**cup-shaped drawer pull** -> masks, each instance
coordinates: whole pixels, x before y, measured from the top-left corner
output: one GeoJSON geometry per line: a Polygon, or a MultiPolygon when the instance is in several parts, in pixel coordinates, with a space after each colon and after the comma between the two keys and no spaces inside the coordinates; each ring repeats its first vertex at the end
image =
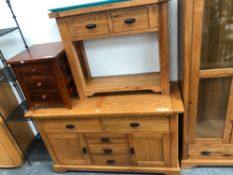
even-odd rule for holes
{"type": "Polygon", "coordinates": [[[210,155],[212,153],[208,151],[203,151],[202,150],[201,155],[206,156],[210,155]]]}
{"type": "Polygon", "coordinates": [[[86,27],[88,29],[93,29],[97,27],[97,25],[93,23],[94,24],[87,24],[86,27]]]}
{"type": "Polygon", "coordinates": [[[113,152],[112,149],[103,149],[104,153],[107,154],[111,154],[113,152]]]}
{"type": "Polygon", "coordinates": [[[137,128],[140,127],[140,123],[136,122],[133,122],[128,125],[133,128],[137,128]]]}
{"type": "Polygon", "coordinates": [[[82,149],[82,150],[84,154],[87,154],[87,150],[84,146],[82,149]]]}
{"type": "Polygon", "coordinates": [[[75,127],[75,125],[71,124],[67,124],[65,127],[68,129],[74,129],[75,127]]]}
{"type": "Polygon", "coordinates": [[[34,73],[38,72],[37,71],[37,69],[36,68],[32,68],[31,72],[34,73]]]}
{"type": "Polygon", "coordinates": [[[42,85],[42,82],[37,82],[36,86],[39,87],[43,86],[42,85]]]}
{"type": "Polygon", "coordinates": [[[134,18],[128,18],[124,20],[125,24],[132,24],[136,22],[136,19],[134,18]]]}
{"type": "Polygon", "coordinates": [[[115,164],[115,160],[107,160],[106,163],[109,164],[115,164]]]}
{"type": "Polygon", "coordinates": [[[110,142],[110,138],[106,137],[102,137],[100,138],[101,142],[105,143],[109,143],[110,142]]]}
{"type": "Polygon", "coordinates": [[[129,151],[129,153],[133,155],[134,153],[135,155],[135,151],[134,148],[130,148],[129,151]]]}
{"type": "Polygon", "coordinates": [[[44,93],[41,97],[42,100],[45,100],[47,97],[46,93],[45,95],[44,93]]]}

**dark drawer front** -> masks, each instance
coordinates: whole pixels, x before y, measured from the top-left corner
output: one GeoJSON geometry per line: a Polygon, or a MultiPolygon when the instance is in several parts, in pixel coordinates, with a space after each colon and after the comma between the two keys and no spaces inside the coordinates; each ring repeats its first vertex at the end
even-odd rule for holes
{"type": "Polygon", "coordinates": [[[23,78],[23,82],[26,86],[27,88],[31,90],[36,89],[55,89],[57,88],[57,84],[55,78],[51,76],[46,76],[48,77],[42,76],[35,76],[31,77],[27,77],[23,78]]]}
{"type": "Polygon", "coordinates": [[[50,90],[31,90],[29,93],[31,100],[37,102],[43,102],[54,101],[52,102],[60,101],[62,100],[60,95],[58,91],[56,90],[48,91],[50,90]]]}
{"type": "Polygon", "coordinates": [[[19,67],[19,71],[22,77],[23,76],[27,76],[44,75],[44,76],[51,75],[52,73],[52,67],[50,63],[37,63],[33,64],[29,64],[25,65],[19,67]]]}

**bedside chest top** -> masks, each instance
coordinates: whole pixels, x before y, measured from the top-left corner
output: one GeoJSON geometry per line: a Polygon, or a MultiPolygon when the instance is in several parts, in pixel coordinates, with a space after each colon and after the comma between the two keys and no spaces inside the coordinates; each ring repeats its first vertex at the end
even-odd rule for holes
{"type": "Polygon", "coordinates": [[[63,118],[67,117],[72,118],[81,118],[90,117],[92,118],[108,116],[114,117],[137,116],[157,116],[174,114],[183,113],[184,111],[183,103],[181,98],[179,89],[177,83],[173,83],[171,86],[171,95],[163,95],[152,93],[129,94],[117,95],[119,94],[113,95],[98,96],[86,99],[81,100],[73,99],[72,104],[72,109],[60,108],[39,109],[27,112],[25,117],[32,118],[63,118]]]}
{"type": "Polygon", "coordinates": [[[9,60],[8,59],[7,64],[13,65],[16,64],[30,63],[42,61],[47,61],[53,59],[59,58],[64,52],[64,48],[62,42],[55,42],[53,43],[39,44],[31,46],[28,50],[25,50],[15,56],[9,60]]]}

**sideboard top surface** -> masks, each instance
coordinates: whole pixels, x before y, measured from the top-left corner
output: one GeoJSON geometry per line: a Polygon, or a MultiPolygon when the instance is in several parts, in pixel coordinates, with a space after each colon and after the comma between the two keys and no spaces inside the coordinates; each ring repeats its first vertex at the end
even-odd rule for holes
{"type": "Polygon", "coordinates": [[[25,117],[32,118],[57,118],[62,117],[60,118],[69,117],[81,118],[90,117],[97,117],[112,116],[110,117],[118,116],[116,117],[123,116],[127,115],[128,116],[152,115],[150,116],[165,115],[183,113],[184,109],[178,86],[176,83],[171,85],[171,95],[164,95],[152,93],[128,94],[123,94],[119,95],[119,94],[112,95],[98,96],[86,99],[81,100],[73,99],[72,104],[72,109],[60,108],[43,108],[27,112],[25,117]]]}

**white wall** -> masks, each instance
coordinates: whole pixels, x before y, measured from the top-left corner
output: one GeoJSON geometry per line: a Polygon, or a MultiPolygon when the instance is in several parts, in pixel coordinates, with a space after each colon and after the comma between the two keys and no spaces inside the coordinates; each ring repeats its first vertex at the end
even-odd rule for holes
{"type": "MultiPolygon", "coordinates": [[[[158,46],[157,34],[149,33],[151,34],[141,34],[132,36],[103,39],[94,40],[85,42],[85,47],[87,52],[89,65],[90,65],[92,75],[97,76],[110,75],[135,73],[159,71],[158,46]]],[[[50,1],[46,0],[11,0],[13,8],[26,39],[28,45],[58,41],[61,40],[55,20],[48,18],[48,9],[68,2],[64,0],[54,0],[50,1]]],[[[177,4],[177,0],[171,0],[169,3],[169,12],[170,50],[170,72],[171,80],[177,80],[177,4]]],[[[17,31],[0,38],[0,48],[7,59],[11,57],[22,50],[23,50],[23,44],[17,31]]],[[[2,0],[0,3],[0,15],[2,20],[0,20],[0,28],[15,26],[12,18],[6,3],[2,0]]],[[[73,3],[78,1],[78,3],[97,1],[95,0],[72,0],[68,3],[73,3]]]]}

